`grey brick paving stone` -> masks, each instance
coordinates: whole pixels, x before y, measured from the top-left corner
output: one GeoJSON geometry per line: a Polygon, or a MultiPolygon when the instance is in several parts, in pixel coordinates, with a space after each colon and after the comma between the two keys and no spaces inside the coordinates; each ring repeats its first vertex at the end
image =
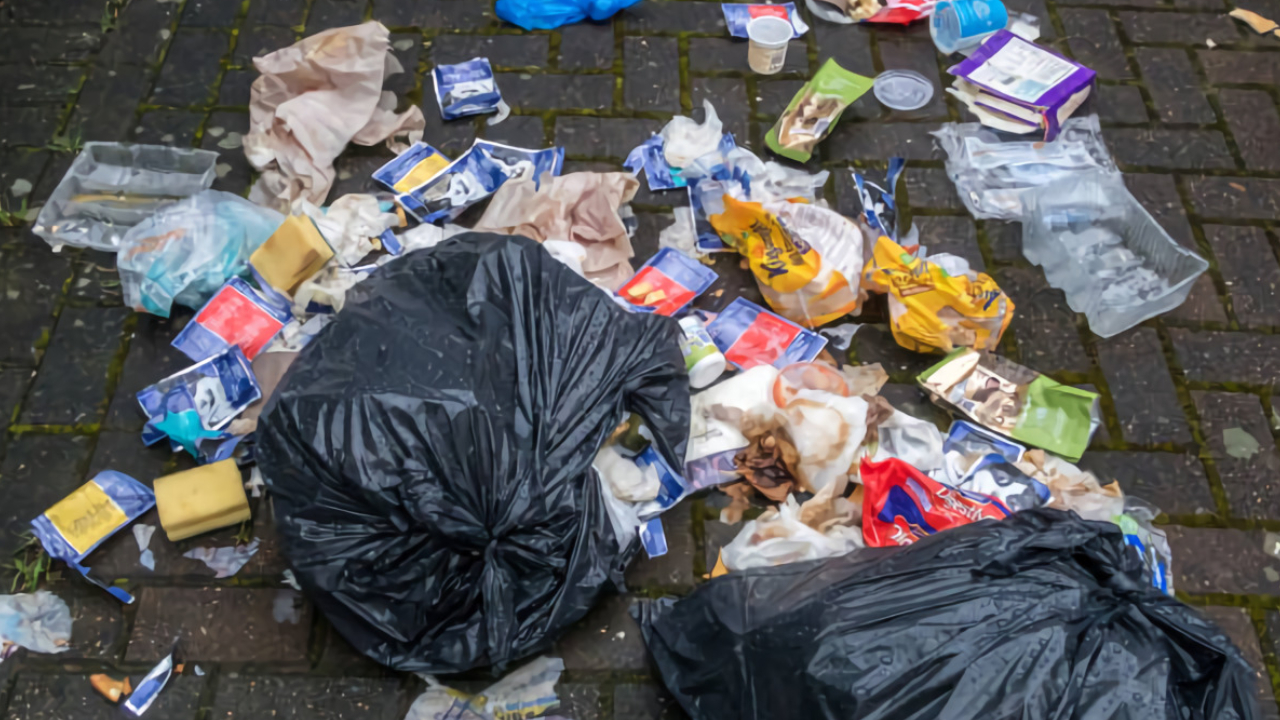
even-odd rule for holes
{"type": "Polygon", "coordinates": [[[858,330],[851,344],[855,351],[859,363],[864,364],[880,363],[895,381],[900,380],[914,383],[917,376],[940,360],[942,356],[916,353],[904,349],[895,342],[889,327],[877,325],[865,325],[858,330]]]}
{"type": "MultiPolygon", "coordinates": [[[[933,168],[923,168],[911,167],[906,170],[902,180],[905,186],[910,208],[926,208],[936,210],[950,210],[966,213],[965,220],[969,219],[953,183],[944,170],[933,168]]],[[[972,229],[972,221],[968,220],[969,224],[962,232],[969,233],[972,229]]],[[[923,221],[924,217],[917,220],[923,221]]]]}
{"type": "Polygon", "coordinates": [[[773,80],[760,80],[756,82],[757,94],[757,107],[758,113],[773,119],[782,114],[794,96],[805,84],[805,80],[794,80],[777,79],[773,80]]]}
{"type": "Polygon", "coordinates": [[[7,66],[0,76],[0,92],[3,92],[8,104],[23,105],[42,103],[58,103],[66,101],[69,95],[79,88],[85,72],[83,68],[74,66],[54,66],[50,65],[30,66],[7,66]]]}
{"type": "Polygon", "coordinates": [[[567,156],[624,159],[632,149],[652,134],[660,131],[665,123],[661,121],[624,118],[608,118],[561,116],[556,119],[555,132],[556,145],[564,147],[567,156]]]}
{"type": "Polygon", "coordinates": [[[1235,162],[1231,156],[1222,133],[1215,130],[1187,130],[1120,128],[1108,128],[1104,135],[1115,159],[1122,165],[1179,168],[1184,169],[1207,168],[1235,168],[1235,162]]]}
{"type": "Polygon", "coordinates": [[[116,69],[94,68],[79,96],[76,108],[71,121],[71,128],[80,132],[85,141],[124,141],[134,126],[137,105],[143,98],[150,84],[149,70],[142,68],[120,66],[116,69]]]}
{"type": "Polygon", "coordinates": [[[307,19],[307,31],[309,35],[323,30],[359,24],[362,20],[368,4],[368,0],[314,0],[307,19]]]}
{"type": "Polygon", "coordinates": [[[124,473],[148,485],[156,478],[166,474],[166,467],[173,454],[165,442],[148,448],[143,445],[138,433],[133,431],[125,432],[104,430],[98,436],[86,478],[90,478],[98,472],[105,470],[113,470],[124,473]]]}
{"type": "Polygon", "coordinates": [[[1202,274],[1194,283],[1186,301],[1180,306],[1162,316],[1166,320],[1178,320],[1196,323],[1202,323],[1211,322],[1224,324],[1228,321],[1225,310],[1219,298],[1212,276],[1208,274],[1202,274]]]}
{"type": "MultiPolygon", "coordinates": [[[[106,701],[92,688],[87,674],[47,675],[19,673],[6,716],[7,720],[114,720],[120,717],[121,708],[106,701]]],[[[189,674],[184,674],[172,678],[147,712],[146,718],[158,720],[195,720],[200,696],[208,679],[189,674]]],[[[141,679],[141,674],[131,676],[135,682],[141,679]]]]}
{"type": "Polygon", "coordinates": [[[46,510],[82,484],[81,471],[88,458],[91,437],[81,435],[66,435],[25,434],[14,437],[8,444],[3,462],[0,466],[0,489],[6,500],[0,508],[0,557],[9,558],[21,543],[20,536],[28,530],[30,520],[46,510]]]}
{"type": "Polygon", "coordinates": [[[1255,673],[1255,684],[1261,718],[1280,718],[1280,713],[1265,663],[1258,635],[1247,608],[1210,606],[1201,608],[1201,612],[1223,631],[1240,650],[1243,656],[1255,673]]]}
{"type": "Polygon", "coordinates": [[[182,320],[164,318],[142,313],[135,324],[121,374],[115,390],[105,423],[105,427],[138,432],[146,421],[136,400],[136,393],[151,384],[193,364],[191,360],[170,345],[189,316],[184,314],[182,320]]]}
{"type": "Polygon", "coordinates": [[[321,637],[319,658],[313,667],[313,672],[320,675],[352,677],[358,676],[387,677],[394,675],[393,671],[365,656],[350,645],[323,617],[319,616],[317,622],[317,635],[321,637]]]}
{"type": "Polygon", "coordinates": [[[84,60],[101,47],[102,37],[99,33],[83,28],[22,27],[6,30],[9,43],[0,50],[0,63],[17,63],[78,62],[84,60]]]}
{"type": "Polygon", "coordinates": [[[717,509],[711,514],[715,519],[705,520],[703,525],[705,542],[704,547],[704,566],[709,574],[715,567],[721,550],[732,541],[742,529],[744,523],[730,524],[719,521],[719,510],[717,509]]]}
{"type": "Polygon", "coordinates": [[[13,16],[17,22],[74,24],[97,23],[101,15],[101,6],[92,0],[68,0],[55,6],[44,3],[24,3],[11,5],[13,16]]]}
{"type": "Polygon", "coordinates": [[[628,588],[688,588],[694,584],[693,567],[695,548],[690,503],[682,503],[661,515],[668,546],[668,553],[657,558],[650,558],[642,551],[626,570],[625,579],[628,588]]]}
{"type": "MultiPolygon", "coordinates": [[[[522,68],[541,68],[547,65],[549,50],[549,37],[544,35],[499,35],[493,36],[441,35],[431,40],[431,61],[437,65],[456,64],[477,57],[487,57],[495,67],[522,68]]],[[[500,86],[505,92],[506,86],[500,86]]]]}
{"type": "Polygon", "coordinates": [[[1225,490],[1232,516],[1237,517],[1264,519],[1280,516],[1280,455],[1272,438],[1270,427],[1259,398],[1251,394],[1212,392],[1193,392],[1192,396],[1198,410],[1203,434],[1225,490]],[[1258,452],[1248,458],[1229,455],[1224,431],[1245,431],[1258,443],[1258,452]]]}
{"type": "Polygon", "coordinates": [[[612,596],[598,603],[585,617],[566,632],[556,643],[555,654],[562,658],[568,671],[610,670],[615,671],[642,671],[648,666],[647,653],[638,626],[628,613],[634,598],[623,596],[612,596]]]}
{"type": "Polygon", "coordinates": [[[627,107],[638,110],[676,112],[680,110],[680,88],[678,78],[680,60],[677,40],[673,38],[660,38],[630,37],[625,39],[623,48],[625,65],[624,88],[624,100],[627,107]]]}
{"type": "Polygon", "coordinates": [[[948,253],[964,258],[975,271],[982,272],[987,269],[976,239],[976,232],[973,220],[967,215],[963,217],[947,216],[916,216],[913,223],[919,228],[919,242],[928,248],[929,254],[948,253]]]}
{"type": "Polygon", "coordinates": [[[987,242],[993,258],[996,262],[1013,262],[1022,258],[1022,228],[1021,223],[1008,221],[986,220],[983,224],[987,242]]]}
{"type": "Polygon", "coordinates": [[[1149,119],[1143,96],[1139,88],[1131,85],[1107,84],[1097,84],[1094,95],[1090,100],[1091,106],[1104,124],[1128,124],[1145,123],[1149,119]]]}
{"type": "Polygon", "coordinates": [[[1249,531],[1230,529],[1167,526],[1163,528],[1167,533],[1174,561],[1173,568],[1174,585],[1178,591],[1194,594],[1214,593],[1280,595],[1280,559],[1264,551],[1264,531],[1249,531]]]}
{"type": "Polygon", "coordinates": [[[1252,328],[1266,328],[1280,322],[1280,267],[1277,263],[1274,252],[1265,232],[1257,227],[1205,226],[1204,231],[1216,257],[1219,269],[1231,298],[1233,311],[1242,326],[1252,328]]]}
{"type": "Polygon", "coordinates": [[[1197,331],[1173,328],[1170,333],[1178,360],[1189,380],[1214,383],[1244,383],[1254,385],[1268,385],[1280,381],[1280,336],[1233,332],[1197,331]]]}
{"type": "Polygon", "coordinates": [[[123,605],[113,597],[81,581],[74,572],[64,570],[62,583],[66,585],[74,583],[74,588],[64,587],[55,591],[68,603],[72,620],[72,632],[68,651],[57,655],[58,662],[83,659],[113,661],[122,650],[127,631],[123,605]]]}
{"type": "Polygon", "coordinates": [[[1125,440],[1138,444],[1187,443],[1191,441],[1191,435],[1170,374],[1163,359],[1163,347],[1155,330],[1145,327],[1138,327],[1111,338],[1097,340],[1098,362],[1106,378],[1125,440]]]}
{"type": "Polygon", "coordinates": [[[613,65],[616,52],[613,25],[609,23],[588,23],[576,24],[564,27],[559,30],[561,38],[559,63],[560,69],[573,71],[586,70],[609,70],[613,65]]]}
{"type": "Polygon", "coordinates": [[[63,310],[53,333],[49,348],[27,398],[20,421],[32,425],[89,423],[98,421],[107,408],[106,388],[109,368],[120,347],[123,324],[132,312],[124,308],[69,308],[63,310]]]}
{"type": "Polygon", "coordinates": [[[934,160],[943,159],[945,154],[936,147],[935,140],[929,133],[937,129],[938,123],[927,123],[903,122],[888,124],[862,123],[841,123],[825,142],[826,157],[831,160],[883,160],[889,156],[899,156],[909,160],[934,160]]]}
{"type": "Polygon", "coordinates": [[[1280,170],[1280,149],[1270,140],[1280,135],[1280,118],[1277,114],[1275,102],[1269,94],[1263,91],[1222,89],[1217,95],[1235,143],[1247,167],[1252,170],[1280,170]]]}
{"type": "Polygon", "coordinates": [[[1084,374],[1091,370],[1092,362],[1083,349],[1076,323],[1076,314],[1070,310],[1062,291],[1049,287],[1040,268],[1001,268],[996,275],[1001,288],[1015,304],[1015,321],[1011,326],[1015,336],[1021,363],[1041,372],[1069,371],[1084,374]]]}
{"type": "Polygon", "coordinates": [[[1219,44],[1229,43],[1239,38],[1240,34],[1233,20],[1221,14],[1136,11],[1119,11],[1118,17],[1129,39],[1137,43],[1174,43],[1190,45],[1203,45],[1206,39],[1212,39],[1219,44]]]}
{"type": "MultiPolygon", "coordinates": [[[[14,149],[0,154],[0,163],[4,163],[0,170],[0,199],[6,208],[15,209],[21,207],[21,199],[13,195],[13,185],[19,179],[35,184],[49,165],[51,153],[25,149],[14,149]]],[[[29,208],[38,202],[39,198],[33,198],[29,195],[27,199],[29,208]]],[[[21,237],[21,231],[17,234],[21,237]]]]}
{"type": "Polygon", "coordinates": [[[153,89],[152,100],[155,104],[179,107],[204,104],[208,100],[217,95],[216,83],[221,73],[221,64],[229,49],[229,36],[223,32],[214,30],[180,29],[174,36],[164,65],[153,89]]]}
{"type": "Polygon", "coordinates": [[[307,0],[251,0],[248,13],[245,20],[245,26],[262,24],[266,25],[291,26],[301,24],[305,17],[307,9],[307,0]]]}
{"type": "Polygon", "coordinates": [[[832,24],[818,21],[811,28],[819,48],[818,58],[819,67],[828,59],[833,59],[846,70],[867,76],[873,76],[877,74],[873,59],[871,42],[872,32],[869,27],[861,25],[848,26],[832,24]]]}
{"type": "Polygon", "coordinates": [[[185,26],[218,27],[227,27],[232,25],[236,19],[243,4],[240,0],[193,0],[185,4],[180,23],[185,26]]]}
{"type": "Polygon", "coordinates": [[[1216,115],[1199,86],[1193,66],[1186,51],[1180,49],[1160,48],[1138,48],[1134,51],[1143,76],[1145,86],[1153,99],[1157,116],[1161,121],[1175,123],[1211,123],[1216,121],[1216,115]]]}
{"type": "Polygon", "coordinates": [[[212,709],[208,717],[212,720],[255,720],[270,718],[274,720],[399,720],[407,709],[408,696],[398,679],[352,678],[328,678],[293,676],[267,676],[256,673],[229,673],[218,678],[212,709]]]}
{"type": "Polygon", "coordinates": [[[1081,459],[1079,466],[1094,473],[1103,482],[1118,481],[1125,493],[1151,503],[1167,514],[1183,516],[1202,515],[1217,515],[1217,509],[1203,465],[1194,454],[1154,452],[1114,451],[1088,451],[1081,459]]]}
{"type": "Polygon", "coordinates": [[[735,78],[692,78],[691,83],[691,95],[693,107],[692,117],[699,122],[703,122],[705,118],[702,106],[704,99],[711,102],[724,126],[724,132],[730,132],[745,145],[749,138],[749,124],[751,112],[747,100],[747,93],[745,81],[735,78]]]}
{"type": "Polygon", "coordinates": [[[579,76],[571,75],[497,73],[496,78],[504,99],[514,109],[530,111],[552,109],[566,104],[574,108],[599,111],[612,108],[615,79],[610,75],[579,76]]]}
{"type": "MultiPolygon", "coordinates": [[[[335,166],[337,173],[335,182],[329,193],[329,200],[332,201],[346,194],[375,192],[381,187],[372,178],[372,172],[392,158],[390,154],[380,155],[363,155],[340,158],[335,166]]],[[[456,152],[449,155],[456,157],[461,152],[456,152]]],[[[466,145],[470,147],[470,140],[466,145]]]]}
{"type": "Polygon", "coordinates": [[[1211,51],[1201,50],[1196,53],[1210,83],[1216,85],[1249,84],[1280,85],[1280,57],[1273,53],[1230,51],[1211,51]]]}
{"type": "Polygon", "coordinates": [[[53,326],[53,314],[61,288],[70,278],[72,271],[70,260],[66,255],[51,254],[41,241],[31,239],[9,260],[5,269],[4,297],[6,301],[6,312],[0,314],[0,361],[28,365],[35,362],[35,346],[53,326]]]}
{"type": "Polygon", "coordinates": [[[218,104],[225,106],[247,106],[250,98],[252,84],[259,74],[254,70],[232,70],[226,72],[219,87],[219,93],[218,104]]]}
{"type": "Polygon", "coordinates": [[[24,368],[0,370],[0,431],[9,426],[20,403],[30,383],[30,371],[24,368]]]}
{"type": "Polygon", "coordinates": [[[1188,178],[1189,195],[1198,212],[1203,216],[1235,220],[1244,219],[1270,219],[1280,215],[1280,180],[1240,177],[1201,176],[1188,178]]]}
{"type": "Polygon", "coordinates": [[[620,684],[615,687],[613,720],[679,720],[687,717],[673,697],[661,685],[647,684],[620,684]]]}
{"type": "Polygon", "coordinates": [[[519,147],[534,148],[540,148],[546,146],[546,136],[544,123],[542,118],[534,116],[512,116],[496,126],[486,126],[482,128],[485,139],[519,147]]]}
{"type": "Polygon", "coordinates": [[[1074,58],[1097,72],[1101,79],[1123,79],[1132,77],[1132,72],[1128,65],[1128,61],[1111,17],[1107,11],[1098,9],[1063,8],[1059,14],[1066,32],[1066,40],[1074,58]]]}
{"type": "Polygon", "coordinates": [[[114,67],[119,64],[147,65],[159,60],[161,51],[167,44],[171,25],[180,5],[156,0],[136,0],[125,5],[119,14],[117,30],[107,35],[104,49],[97,59],[99,66],[114,67]]]}
{"type": "MultiPolygon", "coordinates": [[[[164,656],[175,637],[180,638],[186,659],[193,661],[277,663],[306,665],[311,611],[309,603],[301,607],[302,618],[299,623],[277,622],[272,614],[279,590],[272,588],[169,588],[147,587],[139,591],[137,613],[126,656],[129,662],[153,662],[164,656]]],[[[165,541],[158,531],[152,545],[165,541]]]]}
{"type": "Polygon", "coordinates": [[[556,692],[560,701],[559,708],[554,712],[574,720],[601,720],[605,719],[604,703],[599,686],[582,683],[564,683],[557,686],[556,692]]]}
{"type": "Polygon", "coordinates": [[[240,67],[253,68],[252,59],[294,44],[297,34],[289,27],[266,25],[246,25],[240,29],[232,57],[232,64],[240,67]]]}
{"type": "Polygon", "coordinates": [[[144,113],[133,133],[132,140],[139,143],[156,144],[179,147],[190,147],[205,116],[201,113],[178,110],[158,110],[144,113]]]}
{"type": "Polygon", "coordinates": [[[653,32],[668,33],[680,33],[693,32],[715,34],[722,34],[726,29],[720,4],[712,2],[698,2],[679,0],[651,0],[633,6],[619,14],[628,33],[648,34],[653,32]]]}
{"type": "Polygon", "coordinates": [[[43,146],[56,133],[61,107],[47,105],[32,107],[0,107],[0,141],[5,147],[28,146],[43,146]]]}
{"type": "MultiPolygon", "coordinates": [[[[1263,639],[1263,644],[1265,652],[1270,655],[1275,656],[1276,649],[1280,646],[1280,614],[1273,610],[1266,611],[1266,622],[1267,632],[1263,639]]],[[[1262,707],[1263,717],[1269,720],[1280,720],[1280,709],[1273,704],[1269,706],[1264,703],[1262,707]]]]}

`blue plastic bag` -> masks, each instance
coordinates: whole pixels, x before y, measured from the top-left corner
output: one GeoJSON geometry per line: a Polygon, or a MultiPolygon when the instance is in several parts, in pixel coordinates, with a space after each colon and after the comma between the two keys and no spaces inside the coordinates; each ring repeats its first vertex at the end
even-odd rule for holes
{"type": "Polygon", "coordinates": [[[528,30],[541,29],[551,29],[589,19],[597,22],[607,20],[620,11],[636,4],[641,0],[497,0],[496,11],[499,18],[528,30]]]}

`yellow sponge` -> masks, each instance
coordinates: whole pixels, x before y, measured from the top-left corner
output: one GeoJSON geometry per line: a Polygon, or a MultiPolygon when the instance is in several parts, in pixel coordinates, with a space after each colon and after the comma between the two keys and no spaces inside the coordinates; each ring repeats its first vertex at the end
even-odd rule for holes
{"type": "Polygon", "coordinates": [[[251,516],[250,506],[242,483],[241,474],[234,460],[229,459],[156,479],[154,486],[157,508],[162,526],[171,541],[177,541],[216,529],[230,526],[249,520],[251,516]]]}
{"type": "Polygon", "coordinates": [[[289,216],[277,229],[250,257],[250,263],[266,282],[276,289],[292,294],[303,281],[313,276],[334,256],[334,252],[316,227],[312,220],[304,216],[289,216]]]}

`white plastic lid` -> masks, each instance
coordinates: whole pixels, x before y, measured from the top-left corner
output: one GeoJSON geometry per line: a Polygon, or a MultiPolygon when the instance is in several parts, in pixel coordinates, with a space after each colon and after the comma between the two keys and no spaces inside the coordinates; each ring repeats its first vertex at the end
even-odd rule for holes
{"type": "Polygon", "coordinates": [[[928,103],[934,94],[934,87],[922,74],[909,70],[889,70],[877,76],[874,82],[873,89],[876,98],[883,104],[892,109],[904,111],[919,109],[928,103]]]}
{"type": "Polygon", "coordinates": [[[716,353],[703,358],[688,371],[691,388],[698,389],[707,387],[722,375],[727,370],[727,361],[723,353],[716,353]]]}
{"type": "Polygon", "coordinates": [[[776,48],[785,46],[793,37],[794,31],[793,27],[789,21],[775,16],[763,16],[752,19],[747,25],[748,38],[755,44],[768,48],[776,48]]]}

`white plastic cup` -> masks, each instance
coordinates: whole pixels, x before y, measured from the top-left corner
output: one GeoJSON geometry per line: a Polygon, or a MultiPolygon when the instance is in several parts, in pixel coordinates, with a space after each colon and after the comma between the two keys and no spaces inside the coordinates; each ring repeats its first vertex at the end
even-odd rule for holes
{"type": "Polygon", "coordinates": [[[747,25],[747,32],[749,40],[748,60],[751,70],[759,74],[770,75],[780,72],[784,65],[788,46],[793,36],[793,27],[789,21],[775,16],[763,16],[752,19],[747,25]]]}
{"type": "Polygon", "coordinates": [[[721,376],[727,369],[727,360],[714,343],[702,322],[696,316],[690,315],[678,320],[683,336],[680,346],[684,357],[692,389],[700,389],[709,385],[721,376]]]}

